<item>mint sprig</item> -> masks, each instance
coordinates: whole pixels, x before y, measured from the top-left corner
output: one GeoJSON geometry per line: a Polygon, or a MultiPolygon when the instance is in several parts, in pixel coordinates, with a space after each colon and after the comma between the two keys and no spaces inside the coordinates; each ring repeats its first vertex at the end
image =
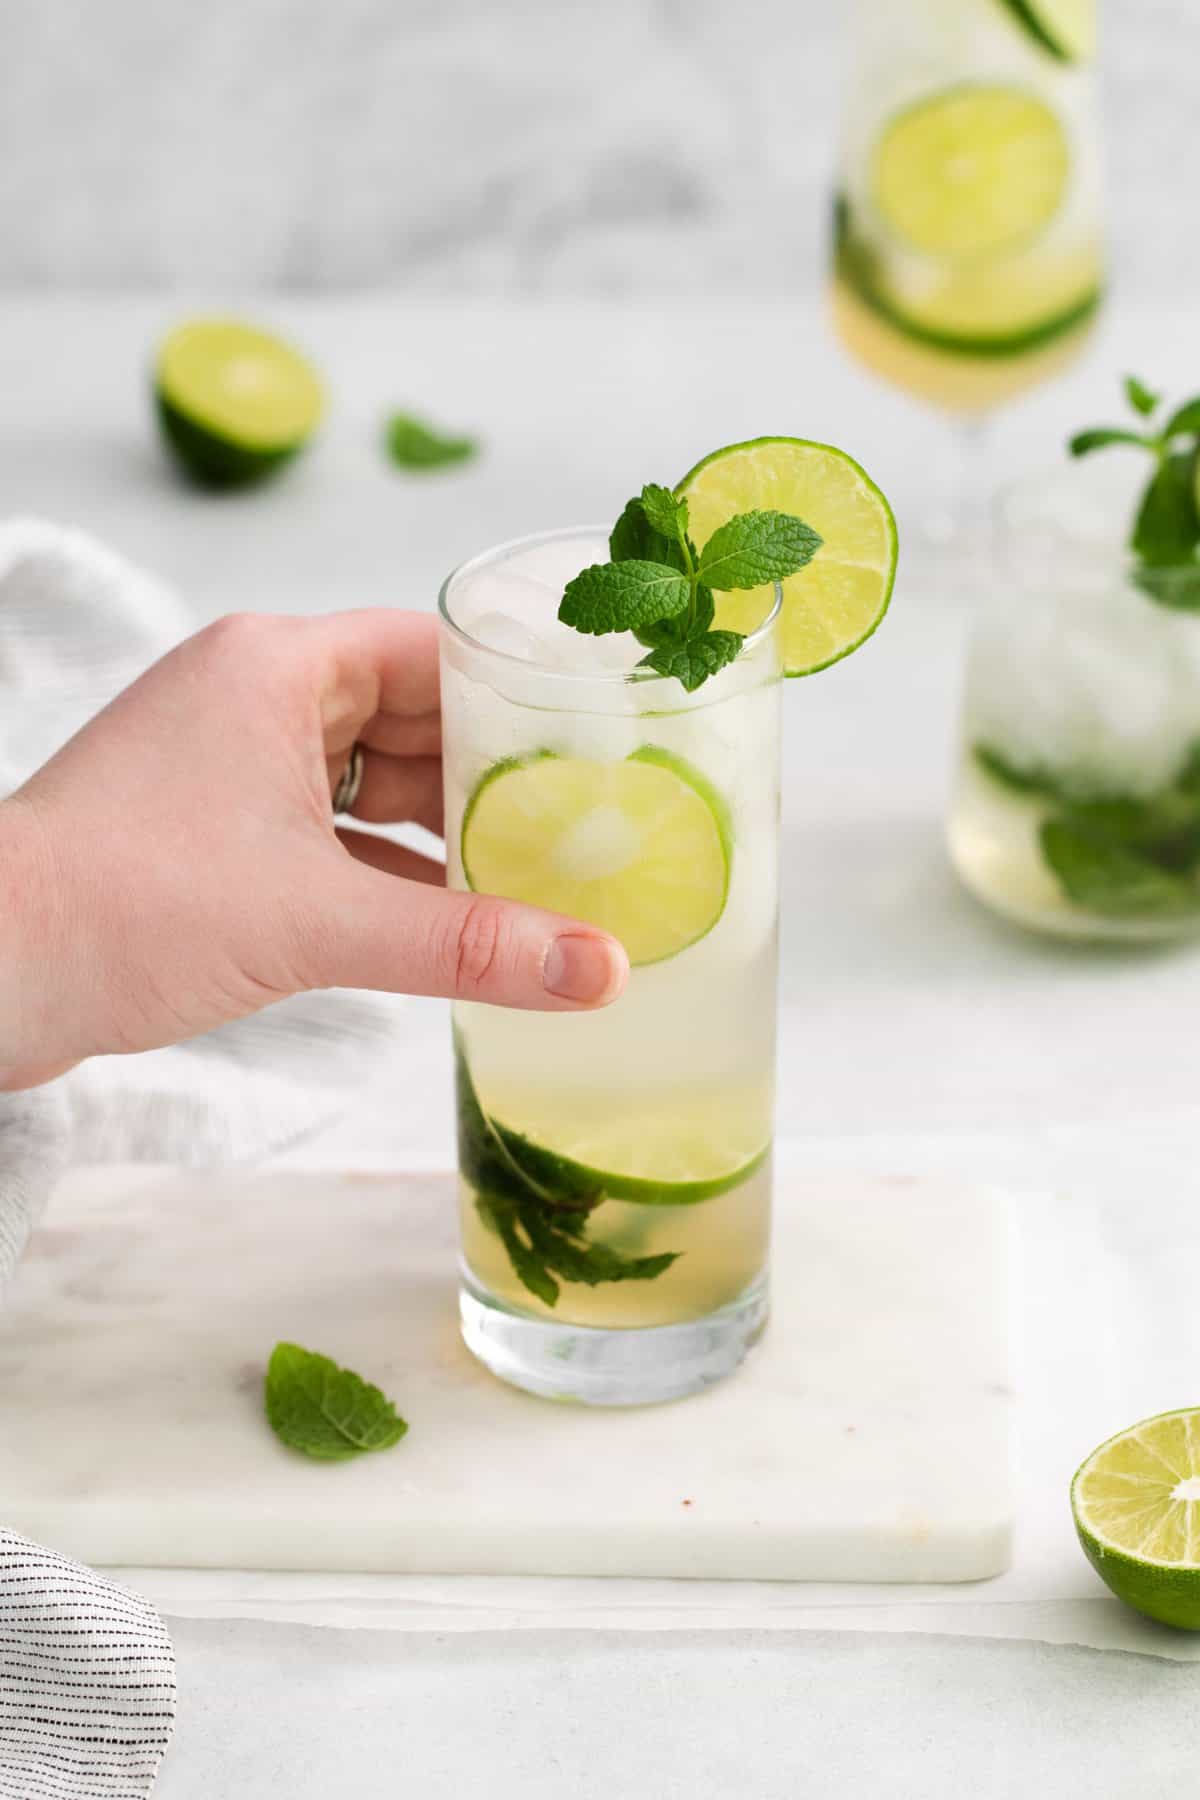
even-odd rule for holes
{"type": "Polygon", "coordinates": [[[408,1426],[381,1390],[327,1357],[290,1342],[280,1342],[273,1350],[266,1373],[264,1395],[268,1423],[285,1445],[319,1461],[341,1461],[392,1447],[406,1434],[408,1426]]]}
{"type": "Polygon", "coordinates": [[[653,482],[627,503],[610,535],[610,562],[589,567],[567,584],[558,613],[561,622],[590,635],[632,631],[650,652],[640,665],[679,681],[690,694],[737,657],[745,641],[743,633],[711,629],[715,614],[714,591],[746,590],[783,580],[807,565],[823,540],[808,524],[791,515],[765,510],[738,515],[718,527],[701,551],[690,538],[688,500],[653,482]]]}
{"type": "Polygon", "coordinates": [[[1132,579],[1145,594],[1159,604],[1179,610],[1200,611],[1200,507],[1197,502],[1197,469],[1200,464],[1200,396],[1177,406],[1155,430],[1154,419],[1164,399],[1134,376],[1127,376],[1124,385],[1127,400],[1143,429],[1109,426],[1084,429],[1069,440],[1070,453],[1077,458],[1116,445],[1131,445],[1150,453],[1155,465],[1141,496],[1130,533],[1130,547],[1137,560],[1132,579]]]}

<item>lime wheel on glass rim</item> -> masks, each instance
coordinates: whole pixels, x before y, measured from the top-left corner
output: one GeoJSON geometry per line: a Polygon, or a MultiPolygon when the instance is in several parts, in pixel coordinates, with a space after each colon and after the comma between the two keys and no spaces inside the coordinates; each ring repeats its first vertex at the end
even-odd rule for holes
{"type": "Polygon", "coordinates": [[[310,439],[322,417],[324,398],[321,383],[311,364],[293,347],[257,328],[225,317],[189,320],[173,329],[159,347],[153,374],[154,399],[164,438],[185,473],[203,486],[234,488],[256,484],[289,463],[310,439]]]}

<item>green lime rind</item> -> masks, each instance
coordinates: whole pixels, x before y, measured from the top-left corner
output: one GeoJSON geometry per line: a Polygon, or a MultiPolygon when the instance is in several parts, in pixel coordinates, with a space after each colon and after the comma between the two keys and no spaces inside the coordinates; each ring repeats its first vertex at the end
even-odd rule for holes
{"type": "MultiPolygon", "coordinates": [[[[714,929],[724,914],[731,886],[734,851],[734,833],[731,813],[722,796],[695,767],[671,752],[648,744],[633,752],[625,761],[646,763],[666,770],[694,792],[705,804],[713,818],[722,855],[723,875],[719,904],[710,914],[701,930],[659,956],[631,958],[631,967],[649,967],[669,960],[698,943],[714,929]]],[[[465,807],[460,832],[460,856],[464,878],[472,891],[482,891],[472,872],[468,848],[471,821],[485,792],[498,781],[541,761],[557,758],[558,752],[542,749],[523,756],[507,757],[490,766],[473,789],[465,807]]]]}
{"type": "MultiPolygon", "coordinates": [[[[849,466],[879,503],[888,528],[890,560],[884,576],[882,601],[870,624],[861,634],[828,657],[803,667],[784,667],[785,679],[799,679],[819,673],[846,659],[872,638],[888,612],[893,594],[899,553],[899,535],[894,514],[886,496],[858,461],[846,452],[820,441],[775,435],[766,435],[723,447],[701,459],[676,485],[675,494],[686,497],[687,490],[704,469],[734,453],[780,444],[827,452],[849,466]]],[[[786,581],[784,609],[788,604],[786,581]]]]}
{"type": "Polygon", "coordinates": [[[210,430],[174,406],[162,391],[156,389],[154,395],[156,413],[165,442],[183,471],[198,484],[209,488],[230,490],[252,486],[267,479],[296,457],[301,445],[272,450],[250,449],[210,430]]]}
{"type": "Polygon", "coordinates": [[[912,342],[952,355],[973,359],[1007,360],[1046,346],[1091,321],[1106,297],[1103,284],[1096,283],[1068,307],[1010,333],[982,335],[947,332],[922,324],[908,315],[885,295],[879,283],[874,253],[853,235],[849,204],[844,195],[838,195],[834,204],[834,250],[835,272],[867,307],[878,317],[912,342]]]}
{"type": "Polygon", "coordinates": [[[652,1206],[687,1206],[714,1199],[740,1185],[760,1168],[769,1154],[769,1145],[721,1177],[670,1183],[600,1170],[558,1153],[509,1128],[493,1118],[489,1121],[509,1156],[528,1180],[546,1195],[580,1201],[614,1199],[652,1206]]]}
{"type": "Polygon", "coordinates": [[[172,330],[159,346],[152,375],[153,398],[163,440],[184,472],[202,486],[230,489],[252,485],[272,476],[294,459],[316,431],[324,409],[324,393],[316,372],[304,356],[282,340],[233,318],[199,318],[185,321],[172,330]]]}
{"type": "Polygon", "coordinates": [[[518,770],[544,760],[554,758],[557,753],[548,749],[540,749],[521,756],[515,755],[503,758],[488,767],[470,793],[464,809],[460,831],[460,854],[464,878],[472,891],[480,891],[471,873],[467,851],[468,829],[483,794],[498,780],[518,770]]]}
{"type": "Polygon", "coordinates": [[[1166,1420],[1194,1417],[1200,1408],[1176,1408],[1143,1420],[1111,1437],[1095,1449],[1076,1470],[1070,1486],[1070,1502],[1075,1529],[1085,1556],[1113,1594],[1134,1610],[1155,1621],[1180,1630],[1200,1631],[1200,1564],[1161,1563],[1135,1555],[1086,1525],[1079,1486],[1097,1460],[1111,1447],[1136,1432],[1166,1420]]]}
{"type": "MultiPolygon", "coordinates": [[[[674,753],[655,745],[645,745],[632,752],[627,760],[645,763],[667,770],[695,792],[710,810],[716,824],[725,864],[725,877],[719,910],[706,928],[680,949],[687,948],[709,934],[723,915],[728,901],[733,869],[735,836],[732,813],[725,799],[708,779],[693,765],[674,753]]],[[[670,960],[670,956],[653,960],[670,960]]]]}
{"type": "Polygon", "coordinates": [[[1000,0],[1000,4],[1017,20],[1023,29],[1042,49],[1061,62],[1072,64],[1088,60],[1088,53],[1068,43],[1054,32],[1053,28],[1043,17],[1031,0],[1000,0]]]}

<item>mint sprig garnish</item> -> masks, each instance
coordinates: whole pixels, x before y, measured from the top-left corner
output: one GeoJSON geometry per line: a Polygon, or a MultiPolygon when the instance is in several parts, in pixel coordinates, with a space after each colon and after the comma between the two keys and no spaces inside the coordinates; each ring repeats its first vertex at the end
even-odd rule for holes
{"type": "Polygon", "coordinates": [[[1068,447],[1075,458],[1117,445],[1135,446],[1151,454],[1155,467],[1141,496],[1128,541],[1136,559],[1133,578],[1141,591],[1159,604],[1179,610],[1200,610],[1200,506],[1197,501],[1197,469],[1200,464],[1200,396],[1177,406],[1155,430],[1154,417],[1163,406],[1163,398],[1134,376],[1127,376],[1124,385],[1127,401],[1144,429],[1110,426],[1090,428],[1074,435],[1068,447]]]}
{"type": "Polygon", "coordinates": [[[653,482],[627,503],[610,536],[610,563],[592,565],[566,585],[558,614],[561,622],[592,636],[632,631],[649,650],[641,665],[680,682],[690,694],[737,657],[745,641],[743,633],[713,629],[714,593],[755,588],[785,579],[807,565],[823,540],[808,524],[792,515],[766,510],[737,515],[717,528],[701,551],[689,535],[688,500],[653,482]]]}
{"type": "Polygon", "coordinates": [[[382,1391],[326,1356],[283,1341],[273,1350],[266,1373],[264,1395],[267,1418],[276,1435],[289,1447],[317,1460],[342,1461],[392,1447],[406,1434],[408,1426],[382,1391]]]}

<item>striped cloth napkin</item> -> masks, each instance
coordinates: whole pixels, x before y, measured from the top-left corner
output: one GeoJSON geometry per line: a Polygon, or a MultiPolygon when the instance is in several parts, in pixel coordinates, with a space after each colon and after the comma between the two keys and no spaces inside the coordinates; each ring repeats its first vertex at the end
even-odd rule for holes
{"type": "MultiPolygon", "coordinates": [[[[255,1157],[322,1128],[362,1098],[368,1075],[385,1082],[400,1000],[339,993],[302,996],[199,1040],[137,1057],[97,1057],[45,1090],[0,1097],[0,1295],[67,1160],[217,1163],[255,1157]]],[[[0,1800],[144,1800],[169,1738],[175,1706],[174,1658],[165,1625],[147,1603],[77,1563],[4,1530],[0,1487],[0,1800]]],[[[0,798],[26,777],[88,717],[191,628],[186,609],[169,590],[84,534],[33,519],[0,523],[0,798]]]]}

